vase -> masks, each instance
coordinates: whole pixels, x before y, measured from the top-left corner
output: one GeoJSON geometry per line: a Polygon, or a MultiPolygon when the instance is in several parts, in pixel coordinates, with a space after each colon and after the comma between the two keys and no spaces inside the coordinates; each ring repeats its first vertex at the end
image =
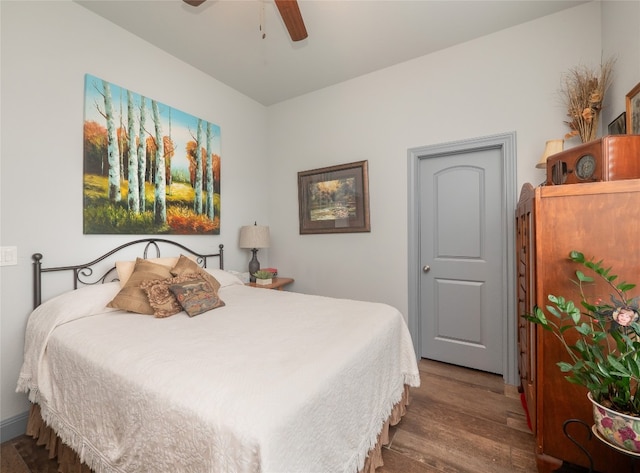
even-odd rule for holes
{"type": "Polygon", "coordinates": [[[268,285],[272,284],[272,278],[268,278],[270,279],[256,279],[256,284],[261,285],[268,285]]]}
{"type": "Polygon", "coordinates": [[[640,455],[640,418],[621,413],[601,405],[595,401],[589,392],[588,397],[592,404],[593,408],[594,425],[595,429],[594,433],[604,441],[613,447],[633,455],[640,455]]]}
{"type": "Polygon", "coordinates": [[[589,120],[584,120],[582,126],[580,127],[580,131],[579,135],[582,143],[587,143],[596,140],[597,136],[598,127],[599,121],[599,112],[593,112],[593,114],[589,120]]]}

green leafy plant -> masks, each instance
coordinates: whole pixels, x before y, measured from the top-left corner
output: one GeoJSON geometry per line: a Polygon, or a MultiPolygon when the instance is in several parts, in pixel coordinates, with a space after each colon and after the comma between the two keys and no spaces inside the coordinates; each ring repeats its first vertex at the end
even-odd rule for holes
{"type": "Polygon", "coordinates": [[[551,304],[546,306],[546,310],[552,317],[548,318],[540,307],[535,307],[534,314],[524,315],[526,319],[553,333],[560,341],[571,358],[571,362],[561,361],[557,364],[569,382],[587,387],[596,402],[613,410],[635,416],[640,416],[640,400],[638,393],[640,378],[640,332],[638,298],[629,298],[626,293],[634,288],[635,284],[616,282],[617,276],[611,273],[611,268],[606,268],[601,261],[587,260],[581,252],[571,251],[569,258],[592,272],[596,278],[603,280],[612,289],[607,302],[600,297],[590,303],[584,291],[585,286],[594,282],[595,278],[584,274],[580,269],[575,272],[577,280],[572,281],[578,286],[580,297],[580,307],[561,296],[547,295],[551,304]]]}
{"type": "Polygon", "coordinates": [[[256,272],[252,275],[258,279],[270,279],[273,277],[273,273],[267,271],[260,270],[256,272]]]}

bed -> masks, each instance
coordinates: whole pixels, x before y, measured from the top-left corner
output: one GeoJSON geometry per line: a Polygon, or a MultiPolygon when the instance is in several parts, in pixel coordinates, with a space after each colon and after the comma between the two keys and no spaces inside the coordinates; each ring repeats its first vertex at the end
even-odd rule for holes
{"type": "Polygon", "coordinates": [[[409,388],[420,384],[415,353],[402,314],[388,305],[248,287],[234,274],[223,269],[223,245],[217,254],[201,254],[169,239],[142,239],[123,245],[86,264],[44,268],[42,254],[34,255],[34,309],[26,325],[24,361],[16,390],[27,393],[32,405],[27,433],[39,438],[59,460],[62,471],[127,472],[157,472],[343,473],[372,472],[382,464],[380,446],[386,442],[389,425],[399,422],[409,401],[409,388]],[[181,311],[167,316],[162,296],[154,302],[151,315],[132,312],[113,302],[133,286],[144,287],[150,302],[155,291],[169,289],[181,311]],[[73,289],[42,303],[42,278],[45,273],[67,271],[73,275],[73,289]],[[151,279],[140,268],[155,268],[159,265],[170,270],[169,278],[151,279]],[[119,260],[119,254],[130,252],[133,247],[145,247],[141,258],[119,260]],[[99,276],[94,268],[113,259],[118,264],[99,276]],[[186,304],[183,294],[197,294],[195,305],[186,304]],[[174,269],[188,266],[190,272],[175,273],[174,269]],[[196,280],[206,296],[193,289],[196,280]],[[193,307],[204,310],[192,316],[193,307]]]}

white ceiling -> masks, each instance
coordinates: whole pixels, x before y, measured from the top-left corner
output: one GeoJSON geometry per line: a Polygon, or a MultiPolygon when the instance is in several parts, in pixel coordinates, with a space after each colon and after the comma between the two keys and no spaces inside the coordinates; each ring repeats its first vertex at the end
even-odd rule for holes
{"type": "Polygon", "coordinates": [[[272,0],[208,0],[199,7],[192,7],[179,0],[75,0],[79,4],[266,106],[470,40],[577,5],[586,1],[552,0],[443,0],[298,0],[309,36],[301,42],[292,43],[272,0]]]}

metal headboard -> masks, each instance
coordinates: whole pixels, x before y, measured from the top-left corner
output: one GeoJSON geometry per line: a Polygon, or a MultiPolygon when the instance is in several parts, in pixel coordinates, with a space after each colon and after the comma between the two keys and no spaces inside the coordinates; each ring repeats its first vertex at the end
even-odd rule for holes
{"type": "Polygon", "coordinates": [[[94,265],[106,259],[116,253],[126,248],[140,244],[144,244],[143,256],[146,260],[150,248],[154,248],[156,256],[150,257],[160,257],[160,248],[159,243],[177,247],[195,256],[198,264],[205,268],[207,267],[207,259],[219,257],[219,268],[224,270],[223,257],[223,244],[219,244],[219,252],[215,254],[201,254],[181,244],[171,240],[154,238],[147,238],[128,242],[113,249],[90,262],[76,265],[43,268],[41,262],[43,255],[39,253],[32,254],[33,266],[33,301],[34,309],[41,304],[42,292],[41,280],[42,274],[48,272],[71,271],[73,275],[73,290],[78,289],[78,283],[86,285],[100,284],[117,280],[115,272],[115,265],[109,269],[100,276],[93,279],[94,265]]]}

